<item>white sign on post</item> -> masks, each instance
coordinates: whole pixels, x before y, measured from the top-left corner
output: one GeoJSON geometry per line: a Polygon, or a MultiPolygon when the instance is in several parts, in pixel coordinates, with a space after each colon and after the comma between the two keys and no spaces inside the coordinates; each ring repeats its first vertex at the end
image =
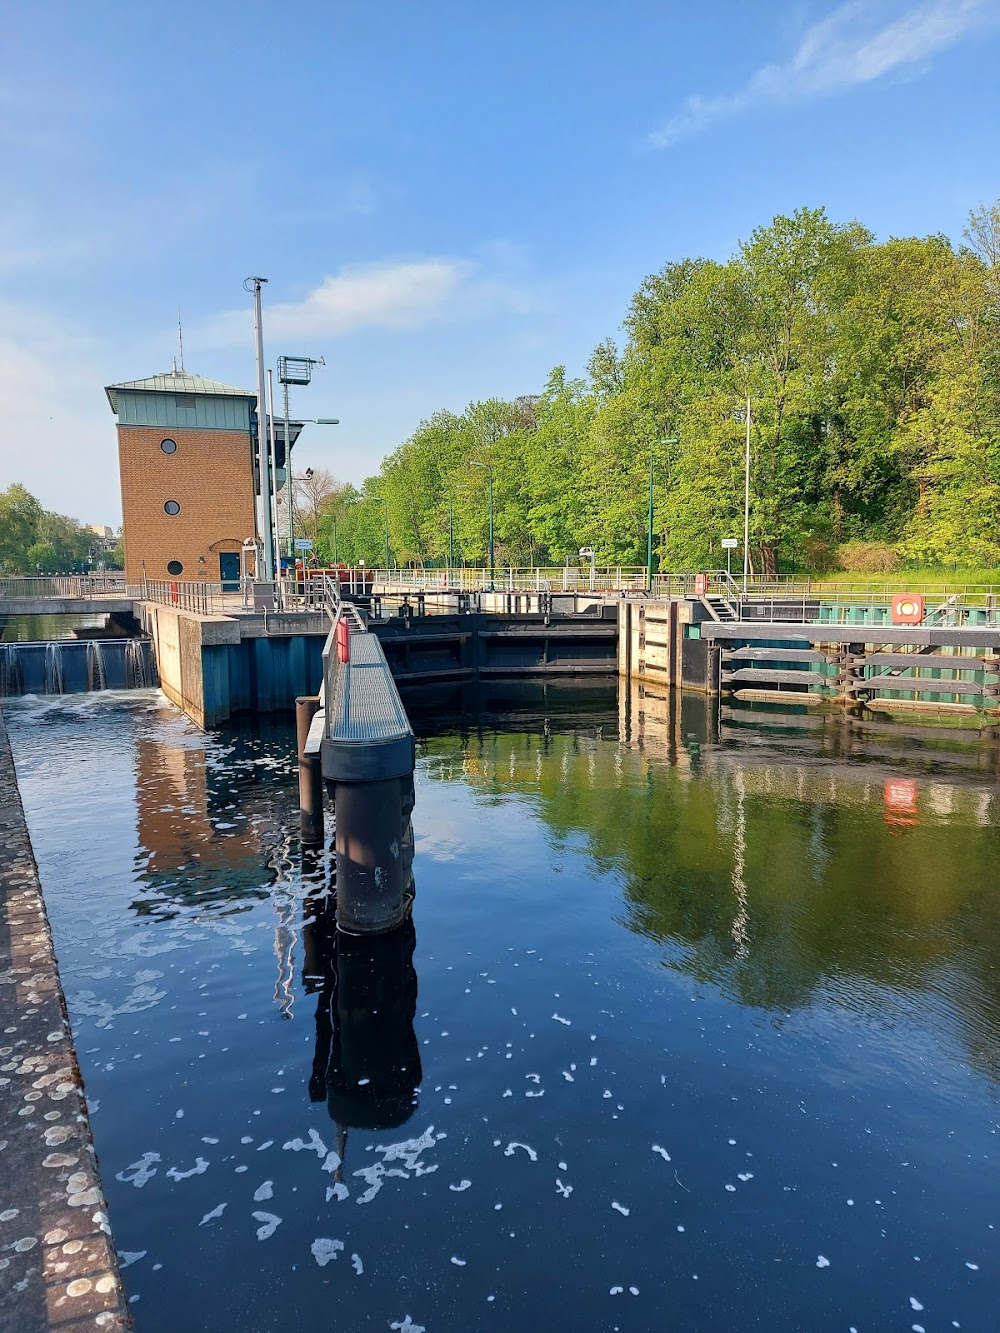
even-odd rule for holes
{"type": "Polygon", "coordinates": [[[296,550],[305,551],[311,551],[313,548],[313,543],[311,539],[301,538],[295,540],[294,544],[296,550]]]}
{"type": "Polygon", "coordinates": [[[722,539],[721,546],[722,544],[722,549],[730,550],[738,548],[739,543],[737,539],[722,539]]]}

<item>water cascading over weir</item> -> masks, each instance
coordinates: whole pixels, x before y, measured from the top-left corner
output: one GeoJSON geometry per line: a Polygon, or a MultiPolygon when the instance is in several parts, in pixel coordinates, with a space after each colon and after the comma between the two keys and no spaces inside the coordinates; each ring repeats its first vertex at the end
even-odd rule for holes
{"type": "Polygon", "coordinates": [[[0,697],[81,693],[91,691],[140,689],[157,686],[158,676],[152,644],[148,639],[119,639],[0,643],[0,697]]]}

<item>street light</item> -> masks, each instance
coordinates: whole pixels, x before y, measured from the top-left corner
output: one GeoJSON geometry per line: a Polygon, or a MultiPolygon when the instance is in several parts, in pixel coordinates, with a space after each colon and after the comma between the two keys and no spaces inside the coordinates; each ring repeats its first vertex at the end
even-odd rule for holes
{"type": "Polygon", "coordinates": [[[454,564],[454,497],[455,493],[453,487],[446,487],[449,498],[449,550],[448,571],[449,583],[453,574],[454,564]]]}
{"type": "MultiPolygon", "coordinates": [[[[652,556],[654,516],[654,445],[650,444],[649,474],[649,499],[647,545],[647,591],[651,592],[653,587],[652,556]]],[[[678,438],[670,437],[655,442],[662,445],[678,444],[678,438]]]]}
{"type": "Polygon", "coordinates": [[[495,565],[494,546],[494,473],[492,464],[469,459],[471,465],[488,471],[489,481],[489,555],[490,573],[489,590],[492,591],[494,586],[495,565]]]}
{"type": "Polygon", "coordinates": [[[387,499],[383,496],[372,496],[373,500],[380,503],[384,506],[384,517],[385,527],[384,531],[385,541],[385,568],[388,576],[390,558],[389,535],[388,504],[387,499]]]}

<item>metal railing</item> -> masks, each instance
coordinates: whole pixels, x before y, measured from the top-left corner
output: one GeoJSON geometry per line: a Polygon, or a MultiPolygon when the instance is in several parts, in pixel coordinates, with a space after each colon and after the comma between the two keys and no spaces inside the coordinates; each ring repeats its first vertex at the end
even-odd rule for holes
{"type": "Polygon", "coordinates": [[[383,594],[408,591],[515,592],[614,592],[646,589],[646,567],[621,565],[601,567],[533,567],[496,566],[491,580],[489,569],[474,567],[458,567],[438,569],[376,569],[363,571],[366,579],[371,579],[374,590],[383,594]]]}
{"type": "Polygon", "coordinates": [[[89,575],[16,576],[0,578],[0,598],[18,599],[83,597],[88,598],[105,595],[125,596],[131,592],[123,574],[102,574],[89,575]]]}
{"type": "Polygon", "coordinates": [[[223,591],[223,585],[219,583],[169,580],[165,581],[149,581],[141,587],[138,593],[139,599],[156,603],[199,614],[224,614],[239,609],[240,597],[238,593],[223,591]]]}

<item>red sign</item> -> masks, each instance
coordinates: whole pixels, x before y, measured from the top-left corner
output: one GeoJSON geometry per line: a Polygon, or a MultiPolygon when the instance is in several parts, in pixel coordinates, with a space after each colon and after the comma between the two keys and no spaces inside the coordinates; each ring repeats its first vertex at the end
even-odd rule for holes
{"type": "Polygon", "coordinates": [[[918,594],[898,594],[893,596],[891,606],[891,618],[893,624],[908,625],[922,624],[925,612],[924,596],[918,594]]]}
{"type": "Polygon", "coordinates": [[[350,628],[347,619],[342,618],[338,621],[336,638],[338,657],[338,661],[343,664],[350,662],[350,628]]]}

